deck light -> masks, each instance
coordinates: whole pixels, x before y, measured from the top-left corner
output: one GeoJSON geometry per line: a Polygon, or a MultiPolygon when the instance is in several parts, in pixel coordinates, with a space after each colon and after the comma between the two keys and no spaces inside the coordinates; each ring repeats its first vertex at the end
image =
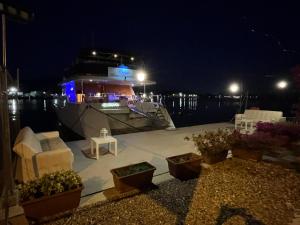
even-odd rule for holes
{"type": "Polygon", "coordinates": [[[277,85],[277,88],[281,89],[285,89],[288,85],[287,81],[283,80],[282,80],[278,82],[277,81],[276,87],[277,85]]]}
{"type": "Polygon", "coordinates": [[[114,54],[114,58],[117,58],[119,56],[116,54],[114,54]]]}
{"type": "Polygon", "coordinates": [[[146,77],[146,73],[143,71],[139,71],[137,74],[137,79],[141,82],[143,82],[144,81],[146,77]]]}
{"type": "Polygon", "coordinates": [[[130,61],[134,61],[135,58],[133,57],[129,58],[132,60],[130,61]]]}
{"type": "Polygon", "coordinates": [[[97,52],[96,51],[92,51],[92,55],[95,56],[97,55],[97,52]]]}
{"type": "Polygon", "coordinates": [[[91,79],[88,81],[93,82],[93,80],[91,79]]]}
{"type": "Polygon", "coordinates": [[[236,83],[232,83],[229,87],[229,91],[232,93],[237,93],[238,92],[240,88],[238,84],[236,83]]]}
{"type": "Polygon", "coordinates": [[[146,91],[145,82],[144,82],[146,78],[146,73],[145,72],[141,70],[142,71],[138,71],[137,75],[137,79],[141,82],[143,82],[144,88],[144,95],[146,95],[146,91]]]}

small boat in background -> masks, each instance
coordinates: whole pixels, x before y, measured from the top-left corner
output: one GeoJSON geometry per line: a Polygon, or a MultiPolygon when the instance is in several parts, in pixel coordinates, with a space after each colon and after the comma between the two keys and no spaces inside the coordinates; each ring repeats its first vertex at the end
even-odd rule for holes
{"type": "Polygon", "coordinates": [[[113,53],[96,49],[84,49],[80,53],[74,64],[66,70],[66,76],[60,84],[62,88],[62,97],[54,107],[57,115],[62,124],[79,135],[86,138],[94,136],[98,136],[101,129],[106,128],[110,134],[116,134],[159,129],[175,129],[174,124],[168,112],[162,103],[160,96],[150,95],[147,97],[145,91],[146,86],[155,84],[155,82],[147,79],[144,71],[140,69],[138,61],[132,56],[125,54],[113,53]],[[144,87],[144,92],[142,96],[135,94],[134,87],[144,87]]]}

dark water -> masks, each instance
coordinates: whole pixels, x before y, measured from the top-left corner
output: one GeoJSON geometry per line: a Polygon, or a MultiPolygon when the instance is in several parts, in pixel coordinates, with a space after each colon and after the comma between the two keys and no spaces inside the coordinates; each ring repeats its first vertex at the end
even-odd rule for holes
{"type": "MultiPolygon", "coordinates": [[[[239,100],[234,101],[229,99],[204,98],[190,97],[183,98],[175,97],[165,97],[164,102],[173,120],[176,127],[182,127],[210,123],[230,121],[239,110],[239,100]]],[[[13,126],[17,122],[21,128],[25,126],[30,126],[35,132],[39,132],[55,130],[59,130],[65,134],[70,131],[62,128],[58,121],[52,105],[57,100],[53,99],[34,99],[30,100],[26,99],[13,100],[9,100],[9,105],[12,121],[11,120],[13,126]]],[[[291,110],[292,106],[292,103],[283,99],[281,100],[272,101],[269,99],[262,99],[258,100],[249,100],[248,107],[256,106],[262,109],[276,110],[283,111],[285,116],[292,116],[291,110]]],[[[64,139],[77,139],[73,136],[64,135],[64,139]]]]}

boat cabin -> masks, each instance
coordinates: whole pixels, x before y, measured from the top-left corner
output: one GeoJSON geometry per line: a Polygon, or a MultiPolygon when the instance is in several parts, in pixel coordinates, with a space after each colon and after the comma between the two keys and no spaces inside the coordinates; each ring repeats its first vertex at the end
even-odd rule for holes
{"type": "Polygon", "coordinates": [[[152,85],[156,83],[145,78],[139,75],[144,75],[141,69],[140,64],[133,55],[123,54],[112,52],[104,51],[97,49],[87,49],[82,50],[75,62],[70,68],[66,69],[66,76],[63,82],[60,83],[62,90],[62,95],[65,96],[70,103],[94,102],[101,103],[108,103],[119,102],[123,99],[130,101],[138,99],[132,87],[152,85]]]}

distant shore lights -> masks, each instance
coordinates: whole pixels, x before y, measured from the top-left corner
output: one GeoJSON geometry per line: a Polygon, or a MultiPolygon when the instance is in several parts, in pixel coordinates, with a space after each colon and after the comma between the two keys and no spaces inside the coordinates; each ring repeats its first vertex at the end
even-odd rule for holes
{"type": "Polygon", "coordinates": [[[277,85],[276,83],[277,88],[282,89],[283,89],[287,88],[288,84],[288,82],[284,80],[280,80],[282,81],[277,82],[277,85]]]}
{"type": "Polygon", "coordinates": [[[18,90],[16,87],[11,87],[8,89],[9,93],[10,94],[17,94],[18,90]]]}
{"type": "Polygon", "coordinates": [[[231,85],[230,83],[229,90],[231,93],[235,93],[239,92],[240,88],[238,84],[236,83],[232,83],[231,85]]]}

